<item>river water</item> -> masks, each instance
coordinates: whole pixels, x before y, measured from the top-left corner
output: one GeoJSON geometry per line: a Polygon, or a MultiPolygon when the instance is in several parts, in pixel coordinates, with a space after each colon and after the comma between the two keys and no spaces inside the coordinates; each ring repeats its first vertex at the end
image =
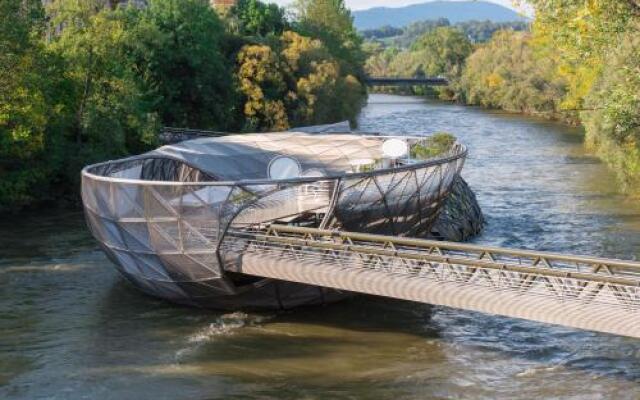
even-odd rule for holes
{"type": "MultiPolygon", "coordinates": [[[[0,399],[444,399],[448,398],[503,399],[557,398],[562,399],[640,399],[640,341],[445,308],[430,309],[418,304],[362,297],[334,305],[279,313],[224,313],[179,307],[141,295],[118,276],[87,233],[80,212],[39,213],[0,221],[0,399]]],[[[581,132],[546,121],[405,97],[374,94],[359,119],[360,129],[390,133],[427,134],[439,131],[453,132],[469,147],[470,155],[463,174],[476,192],[488,220],[487,228],[475,242],[497,245],[635,259],[640,253],[640,204],[617,193],[613,174],[583,150],[581,132]]]]}

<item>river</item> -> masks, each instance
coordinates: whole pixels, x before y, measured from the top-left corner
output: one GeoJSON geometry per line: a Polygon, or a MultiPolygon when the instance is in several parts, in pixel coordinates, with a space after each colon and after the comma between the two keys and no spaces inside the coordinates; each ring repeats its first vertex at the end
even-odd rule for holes
{"type": "MultiPolygon", "coordinates": [[[[450,398],[503,399],[557,398],[562,399],[640,399],[640,341],[624,338],[438,307],[433,310],[418,304],[363,297],[326,307],[305,309],[282,313],[224,313],[179,307],[141,295],[120,278],[89,236],[80,213],[72,211],[7,218],[0,222],[0,399],[446,399],[450,398]]],[[[547,121],[408,97],[373,95],[359,118],[360,130],[407,134],[427,134],[443,130],[454,133],[469,147],[470,155],[463,174],[477,194],[489,223],[476,243],[634,259],[640,254],[640,204],[618,193],[613,174],[583,149],[581,131],[547,121]]]]}

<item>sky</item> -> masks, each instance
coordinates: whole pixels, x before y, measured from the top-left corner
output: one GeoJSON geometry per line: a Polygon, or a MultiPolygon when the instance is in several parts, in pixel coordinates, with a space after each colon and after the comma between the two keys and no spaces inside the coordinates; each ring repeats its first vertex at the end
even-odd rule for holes
{"type": "MultiPolygon", "coordinates": [[[[427,0],[345,0],[347,5],[353,10],[359,10],[368,8],[385,6],[386,7],[399,7],[411,4],[422,3],[429,1],[427,0]]],[[[512,0],[485,0],[487,1],[499,4],[510,8],[515,9],[512,3],[512,0]]],[[[276,3],[282,6],[291,4],[294,0],[271,0],[270,2],[276,3]]]]}

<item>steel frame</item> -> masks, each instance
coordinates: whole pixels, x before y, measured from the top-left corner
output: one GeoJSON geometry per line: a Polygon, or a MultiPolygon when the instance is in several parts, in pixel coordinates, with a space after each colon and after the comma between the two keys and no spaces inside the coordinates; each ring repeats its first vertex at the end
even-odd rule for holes
{"type": "Polygon", "coordinates": [[[485,287],[489,290],[524,293],[553,298],[561,302],[567,300],[604,304],[617,308],[638,311],[640,307],[640,263],[636,262],[581,256],[574,256],[545,252],[521,250],[410,238],[376,235],[280,225],[271,225],[262,230],[229,233],[234,239],[234,245],[225,244],[226,252],[244,245],[243,252],[258,251],[266,255],[324,263],[334,263],[346,268],[364,268],[387,272],[391,274],[426,278],[432,280],[485,287]]]}

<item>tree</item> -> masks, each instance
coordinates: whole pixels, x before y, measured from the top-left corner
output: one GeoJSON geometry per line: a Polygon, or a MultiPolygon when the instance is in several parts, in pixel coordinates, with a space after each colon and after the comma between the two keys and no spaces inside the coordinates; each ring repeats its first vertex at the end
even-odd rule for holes
{"type": "Polygon", "coordinates": [[[287,26],[287,22],[284,15],[284,10],[275,4],[266,4],[258,0],[238,0],[231,10],[231,14],[235,16],[239,22],[239,32],[241,35],[256,36],[279,35],[284,31],[287,26]]]}
{"type": "Polygon", "coordinates": [[[408,48],[420,37],[427,33],[431,32],[439,27],[447,27],[451,25],[448,19],[443,18],[432,20],[428,20],[415,22],[407,26],[403,30],[403,34],[392,42],[393,45],[403,48],[408,48]]]}
{"type": "Polygon", "coordinates": [[[60,60],[48,53],[41,40],[45,27],[45,22],[42,4],[39,0],[5,0],[0,3],[0,210],[15,209],[30,203],[39,197],[44,197],[50,187],[52,175],[48,167],[51,162],[51,155],[48,151],[48,144],[57,140],[53,135],[59,133],[55,128],[60,108],[58,99],[54,92],[60,73],[60,60]]]}
{"type": "Polygon", "coordinates": [[[44,22],[42,10],[37,0],[27,1],[12,0],[1,2],[0,8],[0,127],[2,134],[0,138],[0,157],[6,163],[7,158],[27,158],[32,156],[43,148],[46,104],[44,104],[43,82],[39,74],[44,66],[39,62],[44,53],[44,49],[34,36],[43,30],[44,22]]]}
{"type": "Polygon", "coordinates": [[[132,47],[133,61],[133,68],[141,79],[147,98],[152,101],[164,125],[220,130],[226,130],[234,125],[236,100],[231,63],[223,53],[222,48],[225,32],[217,15],[206,0],[150,0],[147,7],[142,10],[129,9],[132,27],[128,28],[133,32],[129,43],[132,47]]]}
{"type": "Polygon", "coordinates": [[[340,63],[345,72],[359,78],[363,77],[363,68],[366,57],[361,48],[363,40],[354,27],[351,13],[342,0],[298,0],[294,5],[297,15],[298,24],[297,29],[302,35],[320,39],[331,53],[340,63]]]}
{"type": "Polygon", "coordinates": [[[603,0],[595,1],[573,0],[529,0],[536,13],[536,18],[533,25],[537,46],[551,48],[555,56],[559,61],[559,73],[568,81],[569,90],[562,106],[568,109],[581,109],[584,105],[584,100],[601,72],[611,48],[615,46],[634,20],[640,19],[640,4],[635,0],[603,0]]]}
{"type": "MultiPolygon", "coordinates": [[[[630,30],[622,39],[617,46],[610,54],[609,61],[585,101],[587,110],[582,113],[586,128],[587,144],[598,152],[615,170],[626,189],[637,190],[640,186],[640,38],[637,34],[638,30],[630,30]]],[[[640,29],[639,23],[636,29],[640,29]]]]}
{"type": "Polygon", "coordinates": [[[46,13],[40,0],[3,0],[0,4],[0,209],[13,209],[47,199],[73,196],[77,200],[81,167],[90,163],[146,151],[155,146],[157,133],[161,125],[168,125],[218,130],[281,130],[297,124],[328,122],[354,117],[362,104],[364,89],[348,70],[357,67],[345,41],[336,42],[345,59],[339,59],[318,39],[283,30],[286,24],[282,9],[253,0],[240,0],[236,7],[243,32],[228,33],[207,0],[150,0],[141,8],[115,0],[58,0],[46,3],[46,13]]]}
{"type": "Polygon", "coordinates": [[[367,60],[365,67],[366,72],[370,76],[389,76],[400,75],[392,68],[392,64],[398,55],[400,50],[394,47],[390,47],[385,49],[376,48],[367,60]]]}
{"type": "Polygon", "coordinates": [[[287,99],[290,120],[294,126],[318,124],[353,119],[361,107],[363,100],[362,94],[363,88],[355,77],[343,71],[340,64],[331,54],[325,45],[319,39],[312,39],[290,31],[283,34],[281,40],[281,56],[290,89],[287,99]]]}
{"type": "Polygon", "coordinates": [[[128,48],[131,38],[127,29],[126,15],[123,10],[112,11],[104,7],[94,14],[86,11],[92,9],[89,2],[71,2],[61,2],[58,18],[64,18],[63,28],[50,44],[50,49],[65,61],[65,76],[67,92],[59,92],[57,96],[66,96],[69,124],[67,131],[68,146],[72,147],[67,149],[70,175],[76,174],[79,167],[84,164],[141,150],[153,142],[158,128],[157,118],[140,87],[136,72],[132,69],[128,48]]]}
{"type": "Polygon", "coordinates": [[[549,117],[556,117],[561,115],[560,104],[566,91],[566,82],[556,74],[557,65],[552,58],[538,58],[532,44],[531,34],[502,31],[495,34],[491,41],[476,50],[467,60],[465,68],[458,85],[468,103],[503,109],[511,111],[545,115],[549,117]]]}
{"type": "Polygon", "coordinates": [[[640,2],[636,0],[603,0],[595,1],[573,0],[530,0],[536,15],[533,30],[536,46],[558,61],[558,74],[566,80],[568,89],[561,106],[565,109],[584,110],[581,116],[585,123],[587,141],[615,169],[626,188],[638,192],[640,180],[640,152],[637,144],[636,125],[640,111],[637,106],[637,46],[636,41],[640,26],[640,2]]]}
{"type": "Polygon", "coordinates": [[[504,22],[495,22],[488,20],[483,21],[465,21],[454,24],[456,28],[460,29],[469,40],[474,43],[484,43],[490,40],[495,32],[502,30],[528,31],[530,26],[529,22],[522,21],[504,22]]]}
{"type": "Polygon", "coordinates": [[[459,74],[466,59],[471,53],[473,49],[472,45],[462,32],[456,28],[444,27],[439,27],[431,32],[427,33],[418,39],[412,47],[412,50],[420,52],[423,56],[423,69],[426,74],[431,75],[441,75],[454,76],[459,74]]]}
{"type": "Polygon", "coordinates": [[[289,123],[283,99],[287,92],[287,88],[279,63],[278,55],[269,46],[263,45],[245,45],[238,54],[238,79],[240,83],[240,91],[245,95],[245,101],[243,110],[246,120],[244,130],[285,130],[289,128],[289,123]]]}
{"type": "Polygon", "coordinates": [[[363,99],[361,95],[363,88],[355,77],[344,72],[338,62],[320,40],[303,36],[291,31],[285,31],[278,41],[269,46],[265,45],[245,45],[238,54],[238,78],[244,98],[244,114],[248,123],[244,128],[250,130],[282,130],[292,126],[308,125],[340,121],[354,118],[361,107],[363,99]]]}
{"type": "Polygon", "coordinates": [[[365,30],[361,32],[362,36],[366,39],[380,39],[397,36],[401,35],[404,31],[403,29],[394,27],[390,25],[386,25],[379,28],[365,30]]]}

